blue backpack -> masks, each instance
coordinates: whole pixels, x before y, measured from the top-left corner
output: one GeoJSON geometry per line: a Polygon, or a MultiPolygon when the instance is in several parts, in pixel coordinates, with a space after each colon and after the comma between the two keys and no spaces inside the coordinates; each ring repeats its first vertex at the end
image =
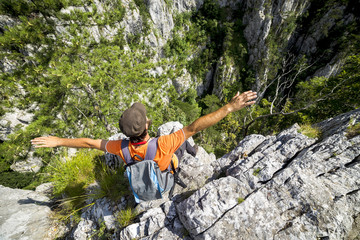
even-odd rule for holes
{"type": "MultiPolygon", "coordinates": [[[[153,200],[162,198],[163,193],[170,190],[170,199],[172,196],[175,182],[179,182],[177,175],[178,172],[175,171],[173,164],[165,171],[160,171],[158,164],[154,160],[156,154],[158,143],[158,138],[153,138],[155,139],[150,140],[147,147],[146,154],[144,159],[138,155],[133,156],[140,160],[136,160],[131,157],[128,147],[129,143],[129,140],[123,140],[121,145],[122,151],[126,165],[126,173],[136,202],[139,203],[145,201],[153,200]],[[173,170],[174,174],[170,173],[171,169],[173,170]]],[[[183,187],[187,186],[180,180],[182,184],[178,183],[183,187]]]]}

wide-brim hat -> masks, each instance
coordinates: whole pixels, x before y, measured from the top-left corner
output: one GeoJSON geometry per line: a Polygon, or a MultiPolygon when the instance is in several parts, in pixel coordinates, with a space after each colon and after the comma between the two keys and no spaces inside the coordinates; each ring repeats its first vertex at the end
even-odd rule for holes
{"type": "Polygon", "coordinates": [[[135,137],[139,136],[145,131],[146,125],[146,109],[144,105],[140,103],[136,102],[138,103],[135,103],[129,108],[124,111],[120,118],[119,123],[120,130],[127,136],[130,137],[135,137]]]}

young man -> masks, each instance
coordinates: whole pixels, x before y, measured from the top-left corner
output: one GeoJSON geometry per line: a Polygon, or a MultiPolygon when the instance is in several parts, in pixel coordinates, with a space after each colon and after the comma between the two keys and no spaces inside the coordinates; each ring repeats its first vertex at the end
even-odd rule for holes
{"type": "MultiPolygon", "coordinates": [[[[237,111],[256,102],[253,100],[257,97],[256,92],[248,91],[241,94],[237,93],[231,100],[231,101],[219,109],[211,113],[199,118],[189,125],[171,134],[158,137],[158,147],[154,161],[158,164],[161,171],[167,169],[176,150],[189,138],[198,132],[207,128],[217,123],[230,113],[237,111]]],[[[129,148],[130,154],[133,158],[136,154],[144,158],[150,137],[147,131],[150,123],[146,116],[146,108],[140,103],[134,103],[130,108],[124,111],[119,121],[119,127],[124,134],[130,138],[129,148]]],[[[98,139],[82,138],[72,139],[51,136],[35,138],[31,142],[36,148],[47,147],[57,147],[62,146],[76,148],[93,148],[118,155],[124,159],[121,147],[122,140],[110,141],[98,139]]],[[[174,162],[175,168],[177,167],[177,162],[174,162]]]]}

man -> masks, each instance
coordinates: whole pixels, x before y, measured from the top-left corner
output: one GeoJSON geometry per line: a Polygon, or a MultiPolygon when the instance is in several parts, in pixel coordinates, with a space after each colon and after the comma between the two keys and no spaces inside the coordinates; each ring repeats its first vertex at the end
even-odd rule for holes
{"type": "MultiPolygon", "coordinates": [[[[237,93],[231,100],[231,101],[219,109],[211,113],[199,118],[189,125],[171,134],[159,137],[157,151],[154,160],[158,164],[161,171],[167,169],[171,161],[175,151],[189,138],[198,132],[212,126],[217,123],[229,114],[255,103],[254,99],[257,97],[256,92],[248,91],[241,94],[237,93]]],[[[125,110],[120,118],[119,123],[120,128],[123,133],[130,138],[129,149],[131,156],[138,155],[144,159],[147,147],[147,142],[151,139],[147,131],[151,122],[147,119],[145,106],[140,103],[134,103],[129,109],[125,110]]],[[[35,138],[31,142],[36,148],[47,147],[57,147],[62,146],[76,148],[93,148],[118,155],[124,160],[123,154],[121,148],[121,140],[113,141],[109,141],[98,139],[82,138],[72,139],[51,136],[35,138]]],[[[179,165],[175,162],[175,168],[179,165]]]]}

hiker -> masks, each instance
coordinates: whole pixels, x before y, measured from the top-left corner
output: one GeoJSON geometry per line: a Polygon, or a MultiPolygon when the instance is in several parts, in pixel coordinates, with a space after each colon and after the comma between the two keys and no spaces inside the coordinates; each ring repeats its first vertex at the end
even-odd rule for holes
{"type": "Polygon", "coordinates": [[[119,155],[126,164],[129,181],[133,191],[136,202],[144,201],[161,198],[163,193],[171,188],[170,197],[174,188],[174,182],[185,188],[186,186],[178,177],[177,169],[179,160],[177,156],[181,157],[186,149],[193,157],[196,152],[186,140],[198,132],[207,128],[217,123],[229,114],[255,103],[254,99],[257,97],[256,92],[248,91],[241,94],[238,92],[227,104],[215,111],[199,118],[189,125],[168,135],[164,135],[154,139],[149,138],[148,130],[152,120],[147,119],[145,106],[140,103],[135,103],[129,108],[124,111],[120,118],[119,123],[120,129],[130,140],[107,140],[84,138],[69,139],[52,136],[36,138],[30,141],[36,148],[49,147],[57,147],[62,146],[76,148],[95,148],[112,154],[119,155]],[[148,179],[153,180],[152,172],[156,172],[157,179],[153,184],[149,184],[141,179],[144,176],[138,176],[138,180],[133,177],[139,173],[149,174],[148,179]],[[135,171],[137,174],[132,174],[131,169],[134,165],[141,166],[147,164],[157,164],[152,166],[140,167],[135,171]],[[139,190],[145,196],[138,196],[138,192],[134,189],[137,186],[139,190]],[[149,193],[144,193],[144,189],[148,189],[153,188],[149,193]],[[164,176],[157,176],[164,173],[164,176]],[[169,180],[172,184],[167,184],[169,180]],[[152,160],[150,161],[141,161],[143,160],[152,160]],[[166,174],[170,172],[174,174],[166,174]],[[134,182],[137,182],[135,187],[134,182]]]}
{"type": "MultiPolygon", "coordinates": [[[[241,94],[237,93],[227,104],[215,111],[199,118],[189,125],[171,134],[158,137],[158,150],[154,160],[159,166],[162,171],[168,168],[173,154],[186,140],[198,132],[207,128],[217,123],[230,113],[237,111],[256,102],[253,100],[257,97],[256,92],[248,91],[241,94]]],[[[150,137],[147,131],[151,122],[147,117],[145,107],[140,103],[134,103],[130,108],[124,111],[119,121],[119,127],[124,134],[130,138],[130,144],[129,149],[132,155],[136,154],[144,157],[147,143],[150,137]]],[[[121,140],[109,141],[100,139],[80,138],[71,139],[69,138],[61,138],[52,136],[34,138],[31,142],[36,148],[51,147],[57,147],[61,146],[75,148],[93,148],[118,155],[124,160],[121,150],[121,140]]]]}

